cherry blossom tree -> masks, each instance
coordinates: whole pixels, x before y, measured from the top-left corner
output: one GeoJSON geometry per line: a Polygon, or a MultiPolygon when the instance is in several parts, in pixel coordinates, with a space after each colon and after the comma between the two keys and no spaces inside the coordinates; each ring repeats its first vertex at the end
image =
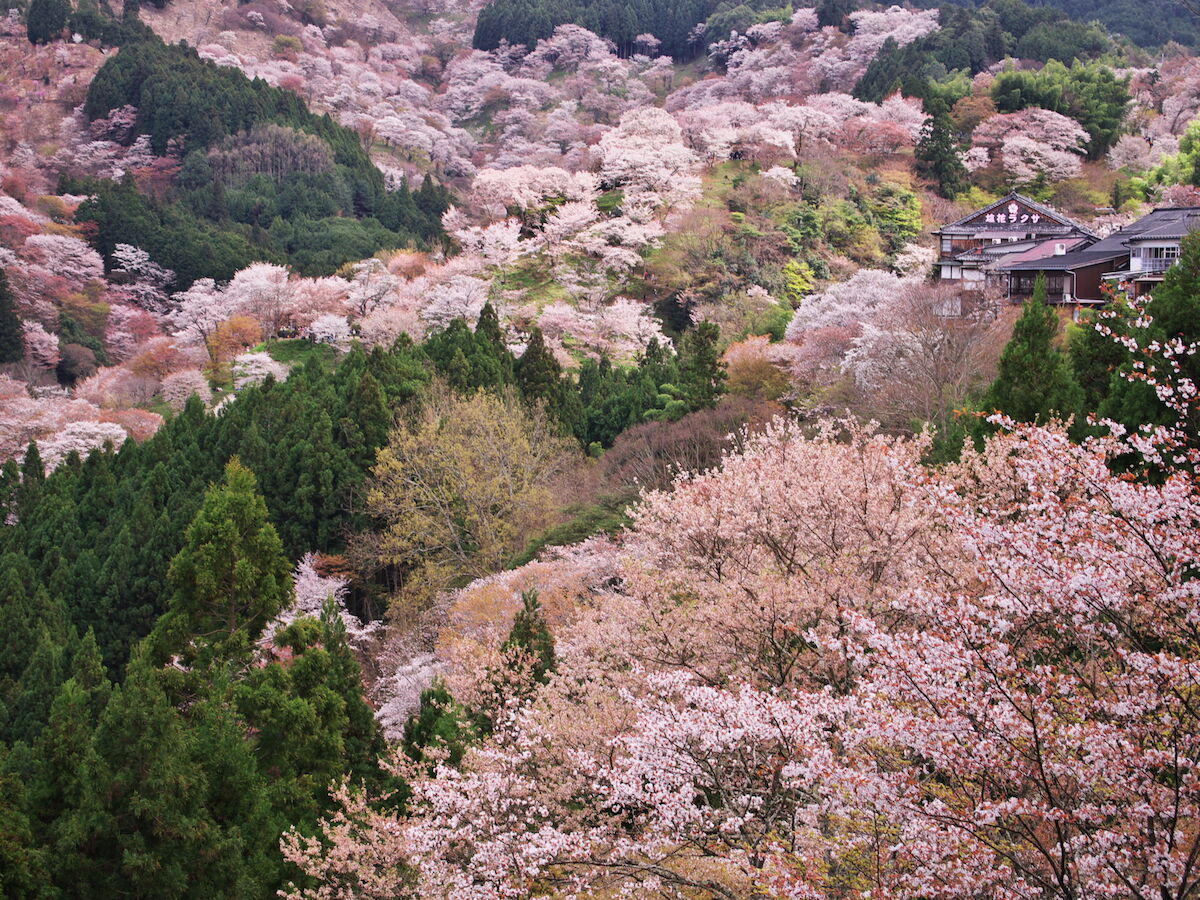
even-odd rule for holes
{"type": "Polygon", "coordinates": [[[166,311],[168,300],[167,293],[175,278],[175,273],[155,263],[145,251],[127,244],[117,244],[113,252],[113,275],[125,278],[124,286],[134,304],[152,313],[160,314],[166,311]]]}
{"type": "Polygon", "coordinates": [[[206,406],[212,403],[212,393],[207,379],[199,369],[185,369],[170,374],[163,378],[159,392],[164,402],[177,411],[182,409],[191,396],[197,395],[206,406]]]}
{"type": "MultiPolygon", "coordinates": [[[[522,67],[532,77],[544,77],[554,70],[572,72],[588,61],[606,60],[614,58],[615,45],[590,31],[577,25],[565,24],[556,27],[552,36],[539,41],[537,45],[523,60],[522,67]]],[[[650,52],[660,43],[653,35],[639,35],[637,40],[650,52]]]]}
{"type": "Polygon", "coordinates": [[[380,308],[358,323],[360,338],[368,345],[389,345],[402,333],[417,341],[425,334],[425,326],[420,317],[419,305],[415,302],[406,302],[380,308]]]}
{"type": "Polygon", "coordinates": [[[1111,169],[1127,169],[1134,172],[1144,172],[1161,162],[1164,154],[1143,137],[1128,134],[1120,137],[1110,151],[1105,160],[1111,169]]]}
{"type": "Polygon", "coordinates": [[[490,265],[503,266],[531,250],[535,245],[535,241],[521,241],[522,223],[514,217],[482,226],[471,226],[454,229],[451,233],[466,251],[475,253],[490,265]]]}
{"type": "Polygon", "coordinates": [[[90,281],[102,279],[104,275],[103,259],[88,244],[78,238],[55,234],[37,234],[26,239],[22,254],[33,261],[53,269],[56,275],[66,279],[74,289],[79,290],[90,281]]]}
{"type": "Polygon", "coordinates": [[[600,214],[594,203],[583,201],[570,201],[563,204],[548,217],[541,229],[542,237],[549,253],[554,257],[564,246],[564,242],[574,237],[597,221],[600,214]]]}
{"type": "Polygon", "coordinates": [[[855,273],[848,281],[831,285],[819,293],[807,297],[796,311],[787,330],[787,339],[799,342],[808,331],[832,326],[851,327],[872,319],[877,312],[896,298],[904,286],[916,284],[918,279],[902,279],[890,273],[879,270],[863,269],[855,273]]]}
{"type": "Polygon", "coordinates": [[[644,192],[670,207],[687,202],[698,194],[699,182],[697,177],[698,157],[682,143],[682,131],[673,116],[652,106],[625,113],[617,128],[605,133],[599,145],[602,156],[600,176],[603,183],[624,188],[631,193],[644,192]]]}
{"type": "Polygon", "coordinates": [[[911,136],[904,128],[894,123],[877,121],[863,117],[848,121],[842,131],[841,144],[858,153],[878,155],[893,155],[903,147],[913,143],[911,136]]]}
{"type": "Polygon", "coordinates": [[[273,377],[277,381],[286,380],[289,370],[287,365],[276,361],[267,352],[247,352],[239,355],[232,362],[232,370],[235,388],[239,390],[249,385],[261,383],[269,377],[273,377]]]}
{"type": "Polygon", "coordinates": [[[1001,149],[1001,159],[1005,172],[1014,184],[1025,185],[1041,177],[1053,182],[1078,176],[1082,167],[1081,157],[1074,152],[1062,150],[1024,135],[1015,135],[1006,139],[1001,149]]]}
{"type": "Polygon", "coordinates": [[[889,37],[901,48],[939,29],[939,12],[935,9],[921,11],[905,9],[895,5],[880,11],[862,10],[851,13],[849,18],[854,36],[850,43],[854,55],[869,62],[878,52],[889,37]]]}
{"type": "Polygon", "coordinates": [[[127,437],[126,431],[117,424],[97,421],[77,421],[69,424],[61,431],[47,439],[38,441],[39,452],[48,472],[52,471],[74,451],[81,456],[85,456],[92,451],[110,444],[117,450],[123,444],[127,437]]]}
{"type": "Polygon", "coordinates": [[[901,248],[894,257],[893,266],[898,274],[902,276],[914,276],[923,277],[929,273],[938,256],[937,250],[914,243],[910,243],[901,248]]]}
{"type": "Polygon", "coordinates": [[[348,345],[352,335],[350,327],[345,317],[334,314],[325,314],[316,318],[307,329],[308,335],[315,341],[342,347],[348,345]]]}
{"type": "Polygon", "coordinates": [[[61,352],[58,337],[47,332],[40,323],[26,319],[22,324],[24,336],[26,358],[32,365],[44,369],[54,369],[58,364],[61,358],[61,352]]]}
{"type": "Polygon", "coordinates": [[[175,335],[182,340],[203,346],[212,361],[216,362],[216,350],[212,340],[217,328],[234,314],[236,305],[232,296],[219,288],[211,277],[196,280],[186,291],[173,295],[175,306],[167,316],[167,320],[175,335]]]}
{"type": "Polygon", "coordinates": [[[473,203],[487,210],[494,216],[503,215],[506,209],[528,210],[540,206],[548,200],[593,201],[598,192],[595,176],[588,173],[572,173],[558,167],[518,166],[513,168],[484,170],[473,181],[471,194],[473,203]]]}
{"type": "Polygon", "coordinates": [[[152,400],[159,387],[159,383],[152,378],[139,375],[124,367],[115,366],[100,368],[96,373],[77,385],[74,394],[77,398],[86,400],[102,408],[113,409],[147,404],[152,400]]]}
{"type": "Polygon", "coordinates": [[[881,421],[901,428],[914,421],[944,424],[950,412],[963,407],[970,396],[986,387],[994,371],[1005,338],[997,304],[961,294],[955,286],[906,285],[885,310],[864,325],[842,361],[842,370],[852,376],[865,397],[870,411],[881,421]]]}
{"type": "Polygon", "coordinates": [[[1032,107],[1014,113],[995,115],[987,119],[976,128],[973,135],[973,147],[986,149],[992,162],[1000,162],[1009,178],[1016,184],[1025,184],[1042,174],[1052,182],[1072,177],[1080,172],[1085,145],[1090,138],[1086,130],[1068,117],[1048,110],[1032,107]]]}
{"type": "Polygon", "coordinates": [[[301,617],[321,618],[327,603],[333,603],[346,629],[347,636],[352,645],[360,645],[381,628],[382,622],[365,624],[344,608],[349,582],[347,578],[336,575],[322,574],[322,558],[311,551],[303,556],[297,564],[294,574],[294,601],[265,627],[261,643],[270,644],[276,632],[286,627],[301,617]]]}
{"type": "Polygon", "coordinates": [[[153,337],[160,334],[159,321],[145,309],[121,303],[112,304],[106,324],[105,339],[105,348],[110,361],[123,362],[134,356],[139,345],[153,337]]]}
{"type": "Polygon", "coordinates": [[[294,831],[284,835],[281,848],[284,859],[300,868],[316,881],[317,887],[301,888],[292,883],[280,895],[291,900],[344,900],[351,897],[367,900],[394,900],[405,895],[409,881],[399,834],[388,814],[375,809],[365,791],[352,787],[347,780],[330,792],[336,808],[334,813],[321,821],[322,838],[304,836],[294,831]]]}
{"type": "Polygon", "coordinates": [[[445,282],[430,289],[428,305],[419,314],[430,330],[445,328],[454,318],[461,318],[471,322],[475,322],[488,298],[489,283],[481,279],[467,275],[453,275],[445,282]]]}
{"type": "Polygon", "coordinates": [[[31,395],[28,384],[5,375],[0,375],[0,459],[19,458],[31,440],[44,440],[52,437],[74,422],[96,422],[101,414],[96,406],[84,400],[71,398],[62,393],[39,391],[36,397],[31,395]]]}
{"type": "Polygon", "coordinates": [[[131,439],[140,442],[152,437],[165,422],[164,418],[160,414],[141,408],[102,409],[99,414],[99,421],[115,424],[121,427],[131,439]]]}
{"type": "Polygon", "coordinates": [[[354,264],[352,268],[352,276],[346,298],[346,305],[352,314],[361,319],[380,306],[386,304],[391,296],[397,289],[399,280],[389,272],[386,265],[381,259],[373,257],[354,264]]]}
{"type": "Polygon", "coordinates": [[[222,292],[223,303],[238,313],[252,316],[261,325],[267,336],[274,336],[287,319],[291,308],[292,296],[289,272],[285,267],[267,263],[255,263],[237,272],[222,292]]]}

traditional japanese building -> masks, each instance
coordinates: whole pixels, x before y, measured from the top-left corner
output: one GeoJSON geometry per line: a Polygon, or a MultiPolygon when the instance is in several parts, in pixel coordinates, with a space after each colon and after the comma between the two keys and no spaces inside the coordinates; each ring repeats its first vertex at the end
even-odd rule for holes
{"type": "Polygon", "coordinates": [[[1180,258],[1182,239],[1200,227],[1200,207],[1176,207],[1156,210],[1124,230],[1125,242],[1129,249],[1128,270],[1124,273],[1113,273],[1114,280],[1127,285],[1127,289],[1136,294],[1146,294],[1161,282],[1166,272],[1180,258]]]}
{"type": "Polygon", "coordinates": [[[1166,271],[1179,258],[1182,239],[1200,226],[1200,207],[1158,208],[1131,224],[1098,241],[1067,248],[1061,253],[1032,252],[1001,260],[995,270],[1008,276],[1008,295],[1015,300],[1030,296],[1038,272],[1047,276],[1048,299],[1052,302],[1096,306],[1106,301],[1103,284],[1122,288],[1130,293],[1145,294],[1161,281],[1166,271]]]}
{"type": "Polygon", "coordinates": [[[996,274],[1007,279],[1006,287],[1009,299],[1022,300],[1031,297],[1038,273],[1046,275],[1048,303],[1096,305],[1106,302],[1101,286],[1107,273],[1126,267],[1129,259],[1129,249],[1121,232],[1115,232],[1102,240],[1083,239],[1073,243],[1058,244],[1048,253],[1046,247],[1040,246],[1027,253],[1001,260],[996,267],[996,274]]]}
{"type": "Polygon", "coordinates": [[[955,222],[949,223],[934,233],[939,242],[938,272],[941,279],[982,287],[989,277],[998,277],[997,266],[1007,257],[1032,254],[1040,257],[1056,253],[1064,254],[1086,242],[1093,243],[1099,239],[1092,231],[1049,207],[1016,192],[1012,192],[1004,198],[955,222]]]}

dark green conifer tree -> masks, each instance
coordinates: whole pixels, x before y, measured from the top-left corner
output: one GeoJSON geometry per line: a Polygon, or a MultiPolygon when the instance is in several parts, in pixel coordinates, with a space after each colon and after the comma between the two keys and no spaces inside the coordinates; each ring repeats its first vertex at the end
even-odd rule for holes
{"type": "Polygon", "coordinates": [[[89,629],[76,648],[71,661],[70,677],[87,695],[89,707],[93,720],[98,720],[99,715],[107,704],[111,691],[111,685],[94,631],[89,629]]]}
{"type": "Polygon", "coordinates": [[[839,28],[843,27],[848,16],[858,8],[858,0],[821,0],[816,6],[819,24],[823,27],[831,26],[839,28]]]}
{"type": "Polygon", "coordinates": [[[470,391],[472,379],[472,367],[462,347],[454,347],[446,364],[443,368],[443,372],[450,387],[459,392],[470,391]]]}
{"type": "Polygon", "coordinates": [[[35,44],[46,44],[61,37],[71,11],[71,0],[32,0],[29,7],[26,21],[29,40],[35,44]]]}
{"type": "Polygon", "coordinates": [[[275,646],[288,648],[293,655],[289,665],[273,664],[251,670],[232,692],[240,715],[254,729],[254,750],[261,769],[270,774],[267,792],[274,809],[290,824],[312,825],[328,806],[330,781],[349,773],[356,780],[378,781],[380,775],[376,764],[383,747],[374,716],[364,700],[359,667],[345,641],[345,634],[339,615],[328,607],[321,621],[303,617],[274,635],[275,646]]]}
{"type": "MultiPolygon", "coordinates": [[[[0,554],[0,706],[6,706],[12,703],[17,682],[24,671],[37,640],[37,631],[43,611],[41,601],[49,602],[44,593],[38,594],[38,580],[33,567],[27,558],[17,553],[0,554]]],[[[0,722],[8,723],[9,717],[0,715],[0,722]]],[[[0,727],[0,740],[3,731],[0,727]]]]}
{"type": "Polygon", "coordinates": [[[515,366],[515,378],[518,388],[525,399],[531,402],[541,400],[549,406],[553,404],[559,392],[562,370],[560,365],[547,348],[542,331],[535,326],[531,330],[528,344],[515,366]]]}
{"type": "Polygon", "coordinates": [[[484,338],[493,346],[498,349],[505,348],[503,333],[496,310],[488,300],[483,307],[477,322],[475,333],[484,338]]]}
{"type": "Polygon", "coordinates": [[[231,701],[229,686],[219,679],[208,687],[208,695],[189,706],[185,719],[191,754],[189,761],[192,767],[203,774],[204,795],[202,800],[205,815],[213,820],[213,849],[206,877],[211,885],[224,886],[222,896],[250,898],[272,896],[285,880],[284,864],[278,852],[279,835],[292,823],[286,817],[273,811],[270,805],[265,771],[256,758],[254,745],[246,739],[247,724],[239,718],[231,701]]]}
{"type": "Polygon", "coordinates": [[[346,416],[338,423],[344,442],[348,448],[352,462],[358,471],[364,471],[374,463],[376,450],[385,444],[394,418],[378,379],[369,371],[365,371],[358,380],[346,408],[346,416]]]}
{"type": "MultiPolygon", "coordinates": [[[[1079,324],[1069,328],[1067,346],[1072,372],[1082,391],[1082,409],[1087,412],[1097,412],[1109,394],[1114,373],[1128,360],[1129,353],[1110,336],[1096,330],[1097,317],[1095,312],[1084,313],[1079,324]]],[[[1125,321],[1127,309],[1119,303],[1110,305],[1106,312],[1116,312],[1118,321],[1125,321]]],[[[1107,319],[1104,323],[1111,326],[1117,323],[1107,319]]]]}
{"type": "Polygon", "coordinates": [[[21,486],[18,496],[17,505],[18,517],[23,518],[33,509],[40,497],[45,477],[45,469],[37,444],[31,441],[27,448],[21,467],[21,486]]]}
{"type": "Polygon", "coordinates": [[[63,823],[64,840],[78,867],[62,874],[62,887],[68,896],[191,897],[236,896],[236,884],[230,883],[223,868],[213,865],[223,851],[220,830],[204,807],[208,787],[202,770],[194,764],[193,742],[177,710],[172,707],[155,672],[142,658],[135,658],[128,667],[125,683],[116,689],[100,718],[82,780],[82,797],[63,823]]]}
{"type": "Polygon", "coordinates": [[[54,635],[43,622],[39,627],[36,645],[18,684],[15,699],[11,708],[11,721],[5,730],[8,741],[22,741],[32,744],[40,734],[49,715],[52,703],[66,677],[66,649],[62,635],[54,635]]]}
{"type": "Polygon", "coordinates": [[[93,736],[110,692],[107,685],[89,690],[75,675],[63,684],[50,709],[49,720],[36,745],[36,768],[30,789],[31,809],[35,819],[39,843],[49,850],[48,864],[56,887],[69,897],[87,896],[86,872],[90,869],[85,849],[73,829],[80,824],[79,812],[91,787],[85,781],[96,770],[92,747],[93,736]]]}
{"type": "Polygon", "coordinates": [[[187,530],[184,545],[169,566],[168,579],[172,592],[168,610],[156,627],[153,645],[162,658],[183,649],[189,642],[223,648],[228,653],[237,646],[248,647],[270,619],[288,602],[291,586],[290,568],[279,535],[269,520],[266,505],[258,491],[256,477],[235,458],[227,464],[222,482],[210,488],[187,530]]]}
{"type": "Polygon", "coordinates": [[[24,340],[22,323],[16,312],[15,303],[8,285],[6,273],[0,268],[0,364],[20,361],[24,356],[24,340]]]}
{"type": "Polygon", "coordinates": [[[997,410],[1018,422],[1044,421],[1053,416],[1066,417],[1078,413],[1082,403],[1082,392],[1073,377],[1067,357],[1054,343],[1060,327],[1058,316],[1048,302],[1044,272],[1037,277],[1033,294],[1014,327],[1013,334],[1002,353],[997,377],[986,395],[984,406],[985,410],[997,410]]]}
{"type": "Polygon", "coordinates": [[[555,663],[554,642],[541,608],[537,590],[533,589],[522,593],[522,607],[517,613],[510,633],[502,648],[505,653],[517,658],[532,660],[532,669],[535,680],[544,684],[548,679],[548,673],[553,671],[555,663]]]}
{"type": "Polygon", "coordinates": [[[263,438],[256,419],[252,418],[246,428],[242,431],[236,455],[243,464],[253,472],[260,472],[266,470],[270,453],[268,446],[263,438]]]}
{"type": "Polygon", "coordinates": [[[952,121],[945,112],[940,112],[928,119],[923,127],[914,154],[919,172],[936,183],[938,192],[941,196],[952,199],[967,187],[968,173],[961,159],[952,121]]]}
{"type": "Polygon", "coordinates": [[[467,748],[476,738],[476,731],[466,710],[454,700],[441,679],[435,679],[432,685],[421,693],[418,711],[407,719],[402,745],[406,754],[415,761],[421,761],[431,757],[430,750],[436,750],[438,759],[444,754],[445,761],[453,766],[459,765],[467,748]]]}
{"type": "Polygon", "coordinates": [[[14,900],[50,900],[56,896],[46,865],[46,849],[38,844],[26,811],[28,804],[24,782],[19,773],[9,770],[6,747],[0,742],[0,896],[14,900]]]}
{"type": "Polygon", "coordinates": [[[679,382],[690,409],[695,410],[714,407],[725,389],[724,384],[727,376],[718,346],[720,334],[719,327],[713,322],[703,322],[683,335],[679,349],[679,382]]]}

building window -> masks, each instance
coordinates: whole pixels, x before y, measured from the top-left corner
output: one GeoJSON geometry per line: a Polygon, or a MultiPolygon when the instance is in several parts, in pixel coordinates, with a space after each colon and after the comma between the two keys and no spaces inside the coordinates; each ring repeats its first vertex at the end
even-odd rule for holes
{"type": "MultiPolygon", "coordinates": [[[[1032,296],[1036,281],[1036,274],[1014,273],[1011,280],[1011,293],[1016,296],[1032,296]]],[[[1046,279],[1047,298],[1061,298],[1064,294],[1066,279],[1064,275],[1048,275],[1046,279]]]]}
{"type": "Polygon", "coordinates": [[[1157,259],[1178,259],[1181,248],[1176,244],[1175,246],[1162,246],[1135,248],[1133,255],[1140,258],[1157,259]]]}

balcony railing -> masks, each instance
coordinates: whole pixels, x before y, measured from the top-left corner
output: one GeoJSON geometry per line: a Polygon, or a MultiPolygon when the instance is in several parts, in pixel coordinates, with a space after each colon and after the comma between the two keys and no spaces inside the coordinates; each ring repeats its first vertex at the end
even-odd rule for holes
{"type": "Polygon", "coordinates": [[[1176,258],[1143,258],[1137,261],[1137,269],[1135,269],[1132,264],[1130,274],[1134,275],[1143,274],[1159,274],[1167,270],[1179,260],[1176,258]]]}

